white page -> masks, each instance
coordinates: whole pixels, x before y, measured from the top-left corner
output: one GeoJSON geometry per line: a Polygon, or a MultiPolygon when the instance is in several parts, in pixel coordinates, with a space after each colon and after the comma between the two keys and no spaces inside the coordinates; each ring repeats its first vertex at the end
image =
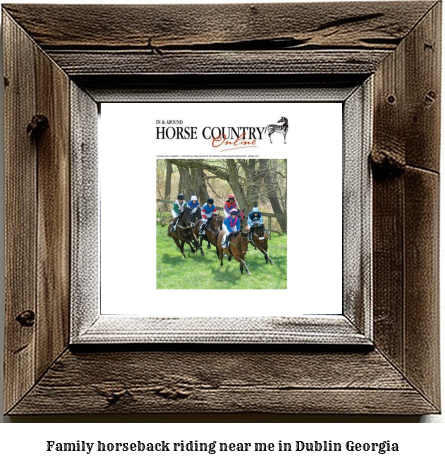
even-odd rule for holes
{"type": "MultiPolygon", "coordinates": [[[[308,314],[342,314],[342,103],[279,103],[146,103],[102,104],[99,140],[101,198],[101,313],[172,317],[185,316],[302,316],[308,314]],[[288,193],[287,278],[286,289],[230,290],[201,289],[200,283],[196,282],[196,290],[156,289],[156,160],[167,158],[267,158],[287,159],[288,168],[287,185],[288,193]],[[251,133],[257,143],[235,149],[234,144],[214,147],[210,136],[229,131],[228,127],[263,128],[279,120],[283,114],[288,119],[289,127],[285,145],[282,133],[272,133],[272,144],[265,132],[259,139],[259,131],[251,133]],[[222,305],[172,305],[174,301],[205,302],[210,298],[222,305]],[[187,135],[185,128],[197,138],[155,138],[159,136],[177,136],[180,126],[187,135]],[[236,301],[236,305],[225,305],[230,293],[236,301]],[[251,302],[259,300],[262,304],[253,306],[251,302]],[[169,119],[179,124],[166,124],[169,119]]],[[[177,279],[181,281],[181,265],[184,260],[200,260],[200,254],[184,259],[172,239],[168,253],[177,256],[177,279]]],[[[249,248],[245,263],[265,259],[249,248]]],[[[221,268],[216,256],[210,273],[224,273],[228,262],[221,268]]],[[[274,240],[269,242],[269,255],[274,256],[274,240]]],[[[269,265],[264,264],[258,272],[267,274],[269,265]]],[[[238,264],[231,262],[230,267],[238,269],[238,264]]],[[[250,279],[244,274],[242,279],[250,279]]]]}

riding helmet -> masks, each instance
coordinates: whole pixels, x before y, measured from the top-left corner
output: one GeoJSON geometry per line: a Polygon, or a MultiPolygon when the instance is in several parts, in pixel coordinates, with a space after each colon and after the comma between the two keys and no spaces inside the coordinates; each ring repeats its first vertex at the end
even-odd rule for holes
{"type": "Polygon", "coordinates": [[[184,200],[185,196],[184,198],[184,194],[178,194],[177,199],[180,200],[184,200]]]}
{"type": "Polygon", "coordinates": [[[191,198],[192,202],[194,200],[197,200],[197,196],[196,195],[192,195],[191,198]]]}
{"type": "Polygon", "coordinates": [[[207,201],[207,203],[213,205],[214,201],[213,198],[208,198],[207,201]]]}
{"type": "Polygon", "coordinates": [[[228,197],[229,200],[234,200],[235,198],[233,194],[229,194],[228,197]]]}

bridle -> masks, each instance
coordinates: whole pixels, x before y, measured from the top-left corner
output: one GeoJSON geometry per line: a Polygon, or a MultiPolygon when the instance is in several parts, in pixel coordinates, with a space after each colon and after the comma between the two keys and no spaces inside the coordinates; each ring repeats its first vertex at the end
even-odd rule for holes
{"type": "MultiPolygon", "coordinates": [[[[258,229],[263,225],[260,225],[256,226],[256,227],[252,233],[252,235],[254,235],[260,240],[261,240],[259,235],[258,234],[258,229]]],[[[264,229],[264,225],[261,229],[265,232],[262,234],[265,234],[266,233],[264,229]]]]}
{"type": "MultiPolygon", "coordinates": [[[[182,226],[179,224],[182,219],[183,221],[183,219],[182,215],[183,215],[184,211],[183,212],[179,219],[178,218],[177,228],[185,229],[189,229],[194,227],[194,225],[191,221],[189,226],[182,226]]],[[[184,221],[185,223],[185,220],[184,221]]]]}
{"type": "MultiPolygon", "coordinates": [[[[248,247],[245,249],[242,248],[238,243],[234,242],[233,243],[231,238],[230,243],[231,244],[238,247],[244,254],[247,254],[248,250],[248,247]]],[[[234,235],[235,238],[240,236],[239,235],[238,233],[235,237],[234,235]]]]}
{"type": "Polygon", "coordinates": [[[193,228],[194,224],[192,222],[191,225],[187,226],[182,226],[178,224],[177,223],[177,227],[181,228],[182,229],[188,229],[193,228]]]}

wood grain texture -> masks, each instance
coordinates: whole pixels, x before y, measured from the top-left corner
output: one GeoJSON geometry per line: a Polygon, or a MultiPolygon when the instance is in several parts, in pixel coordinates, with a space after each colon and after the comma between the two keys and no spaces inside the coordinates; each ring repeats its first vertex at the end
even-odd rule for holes
{"type": "Polygon", "coordinates": [[[174,6],[92,5],[4,5],[6,220],[6,283],[5,411],[15,414],[198,412],[239,413],[360,413],[409,414],[436,413],[440,410],[438,356],[438,199],[440,88],[440,2],[396,2],[301,4],[218,5],[210,8],[199,5],[174,6]],[[135,93],[171,85],[175,89],[235,85],[242,89],[238,76],[274,76],[276,86],[290,80],[307,86],[323,80],[340,85],[374,73],[373,159],[382,159],[387,169],[374,172],[373,195],[374,350],[331,348],[275,351],[259,346],[252,350],[193,350],[189,347],[129,351],[118,346],[114,350],[92,347],[83,351],[76,347],[66,348],[66,278],[67,274],[66,145],[68,130],[66,108],[68,79],[48,59],[59,62],[75,82],[94,95],[112,99],[116,88],[135,93]],[[45,113],[50,125],[39,139],[26,136],[26,126],[37,112],[45,113]],[[35,311],[38,325],[32,325],[35,311]]]}
{"type": "Polygon", "coordinates": [[[35,102],[35,70],[33,64],[36,49],[27,36],[7,15],[3,15],[4,69],[4,100],[5,108],[4,131],[5,179],[5,333],[4,410],[10,410],[35,383],[35,337],[36,329],[34,317],[36,310],[35,304],[36,288],[36,249],[37,245],[36,230],[37,213],[36,182],[36,145],[27,134],[27,127],[36,111],[35,102]],[[24,312],[28,312],[28,319],[22,320],[22,325],[16,318],[24,312]]]}
{"type": "Polygon", "coordinates": [[[430,401],[439,406],[439,375],[438,344],[431,341],[438,341],[439,308],[438,301],[438,230],[439,226],[438,177],[440,154],[440,100],[438,88],[440,88],[440,49],[441,5],[437,4],[393,54],[385,59],[376,74],[373,159],[385,160],[386,168],[374,168],[374,286],[375,292],[374,331],[376,344],[407,377],[430,401]]]}
{"type": "Polygon", "coordinates": [[[439,172],[440,151],[438,135],[440,130],[441,46],[441,6],[439,2],[390,56],[384,60],[376,74],[375,142],[374,152],[388,156],[393,163],[402,167],[407,164],[439,172]]]}
{"type": "Polygon", "coordinates": [[[404,122],[407,128],[406,139],[406,164],[439,172],[440,166],[440,140],[441,88],[441,42],[442,28],[441,17],[442,4],[440,1],[404,41],[406,57],[406,90],[403,96],[407,111],[404,122]]]}
{"type": "Polygon", "coordinates": [[[36,141],[37,153],[37,194],[38,212],[37,235],[38,248],[37,265],[37,306],[36,372],[37,379],[41,376],[52,362],[67,346],[69,335],[70,251],[70,184],[69,180],[70,156],[70,99],[69,90],[70,80],[41,50],[37,50],[35,58],[36,74],[36,114],[45,115],[48,121],[48,127],[36,141]]]}
{"type": "Polygon", "coordinates": [[[404,367],[404,334],[405,316],[404,285],[404,224],[403,211],[404,199],[403,180],[399,177],[385,179],[373,179],[373,277],[374,341],[377,346],[384,353],[403,371],[404,367]]]}
{"type": "Polygon", "coordinates": [[[3,6],[45,50],[60,47],[66,49],[80,47],[88,49],[115,48],[138,48],[152,50],[195,47],[199,49],[235,47],[239,49],[269,49],[277,50],[285,47],[306,48],[367,48],[394,49],[434,4],[434,2],[370,2],[324,3],[321,15],[319,4],[304,3],[284,4],[277,3],[249,5],[219,4],[208,7],[201,5],[31,5],[8,4],[3,6]]]}
{"type": "Polygon", "coordinates": [[[434,408],[408,384],[400,373],[396,370],[376,351],[366,353],[331,351],[293,353],[264,351],[249,352],[201,352],[177,351],[72,353],[68,351],[61,357],[22,403],[14,409],[13,414],[56,413],[205,413],[373,413],[398,414],[434,412],[434,408]]]}
{"type": "Polygon", "coordinates": [[[148,51],[49,51],[49,56],[54,59],[63,70],[73,77],[86,75],[90,76],[117,75],[172,74],[181,75],[185,73],[206,75],[213,74],[263,74],[265,69],[270,73],[289,74],[293,73],[306,74],[363,74],[368,75],[376,71],[379,64],[391,51],[385,50],[338,51],[334,50],[314,51],[299,50],[259,51],[242,51],[168,51],[158,54],[148,51]]]}
{"type": "Polygon", "coordinates": [[[148,79],[146,75],[76,75],[72,79],[96,101],[101,103],[112,102],[148,102],[158,98],[160,102],[203,101],[202,96],[207,95],[209,100],[218,102],[237,101],[265,101],[253,95],[261,90],[267,92],[267,97],[270,101],[272,94],[279,94],[283,100],[289,100],[291,93],[306,101],[302,94],[307,93],[314,101],[320,99],[327,101],[344,101],[349,94],[349,89],[359,86],[363,83],[363,75],[351,74],[343,75],[321,74],[273,74],[265,73],[256,75],[244,74],[180,74],[160,75],[152,74],[148,79]],[[332,96],[333,91],[339,94],[332,96]],[[326,91],[332,94],[327,95],[326,91]],[[228,98],[229,93],[232,97],[228,98]]]}
{"type": "Polygon", "coordinates": [[[87,93],[71,82],[70,88],[71,98],[70,118],[71,136],[70,158],[71,166],[70,180],[71,184],[71,206],[72,218],[70,235],[71,239],[71,288],[70,343],[94,323],[100,313],[100,274],[99,201],[100,195],[99,190],[98,127],[98,105],[87,93]]]}
{"type": "Polygon", "coordinates": [[[436,405],[440,408],[440,356],[439,345],[433,342],[439,340],[440,323],[439,316],[439,175],[424,170],[408,167],[405,174],[405,257],[406,261],[405,282],[406,298],[405,347],[406,373],[408,379],[436,405]]]}

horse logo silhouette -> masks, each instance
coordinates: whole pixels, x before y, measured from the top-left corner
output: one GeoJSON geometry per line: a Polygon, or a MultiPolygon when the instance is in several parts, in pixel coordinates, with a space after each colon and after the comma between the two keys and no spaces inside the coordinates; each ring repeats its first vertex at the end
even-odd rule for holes
{"type": "Polygon", "coordinates": [[[272,144],[272,140],[271,138],[272,134],[276,132],[276,133],[283,134],[284,140],[285,145],[286,143],[286,137],[288,130],[288,119],[282,116],[278,123],[282,123],[281,125],[279,124],[271,124],[266,127],[266,130],[272,144]]]}

